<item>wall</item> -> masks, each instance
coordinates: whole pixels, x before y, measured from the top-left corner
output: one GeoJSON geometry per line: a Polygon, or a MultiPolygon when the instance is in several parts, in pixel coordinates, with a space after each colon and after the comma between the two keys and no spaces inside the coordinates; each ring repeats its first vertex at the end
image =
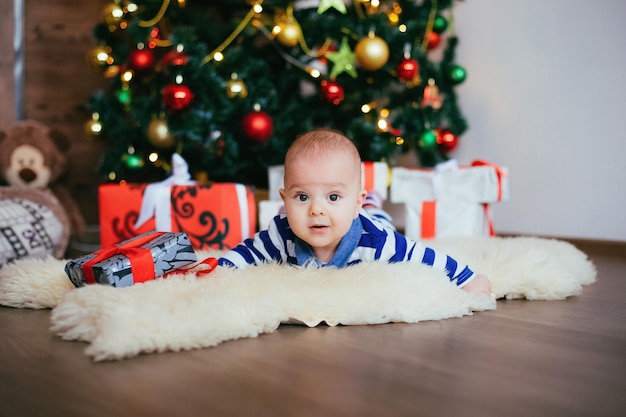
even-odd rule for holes
{"type": "MultiPolygon", "coordinates": [[[[523,0],[465,0],[455,5],[455,28],[460,40],[456,60],[468,70],[468,79],[458,88],[459,100],[470,126],[454,156],[463,164],[480,157],[507,166],[511,173],[511,200],[494,206],[496,228],[498,232],[626,241],[626,171],[623,156],[626,152],[626,116],[626,83],[623,79],[626,60],[623,44],[626,28],[622,21],[626,13],[626,2],[619,0],[523,0]]],[[[68,180],[89,222],[97,222],[96,185],[98,180],[93,172],[104,143],[86,141],[81,126],[89,116],[83,107],[91,93],[105,84],[101,76],[91,71],[86,63],[86,53],[93,45],[91,31],[109,0],[29,0],[25,6],[26,20],[26,116],[66,129],[73,142],[68,180]]],[[[0,7],[0,84],[4,97],[0,104],[0,128],[5,129],[16,113],[12,99],[12,1],[2,1],[0,7]]]]}
{"type": "Polygon", "coordinates": [[[626,116],[626,52],[623,43],[626,38],[626,2],[619,0],[603,0],[592,2],[585,0],[471,0],[457,3],[454,10],[456,32],[460,41],[457,51],[457,62],[466,68],[468,77],[458,90],[461,107],[471,127],[462,137],[459,148],[452,155],[464,164],[476,158],[486,159],[508,167],[510,171],[511,200],[494,206],[496,230],[500,232],[592,239],[626,241],[626,116]]]}

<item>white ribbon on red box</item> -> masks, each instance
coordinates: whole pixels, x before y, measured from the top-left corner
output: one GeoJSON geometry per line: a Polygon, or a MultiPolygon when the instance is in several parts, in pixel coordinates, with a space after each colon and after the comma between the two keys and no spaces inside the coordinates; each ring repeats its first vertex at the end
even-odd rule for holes
{"type": "MultiPolygon", "coordinates": [[[[172,174],[163,181],[152,183],[145,188],[140,211],[138,218],[134,226],[137,229],[153,217],[155,218],[155,231],[166,232],[172,232],[171,205],[171,187],[174,185],[197,185],[196,181],[192,180],[188,170],[188,164],[179,154],[175,153],[172,158],[172,174]]],[[[249,237],[249,230],[248,203],[246,187],[242,184],[235,184],[237,198],[239,205],[242,235],[242,241],[249,237]]]]}
{"type": "Polygon", "coordinates": [[[474,161],[470,167],[459,167],[456,161],[450,161],[433,169],[422,169],[398,167],[392,169],[392,178],[390,192],[390,200],[394,203],[405,203],[405,234],[412,239],[426,239],[438,237],[483,236],[494,236],[490,204],[508,199],[508,174],[506,169],[484,161],[474,161]]]}
{"type": "Polygon", "coordinates": [[[179,154],[175,153],[172,157],[172,174],[163,181],[152,183],[145,188],[140,211],[138,218],[134,226],[137,229],[153,217],[155,218],[155,231],[171,232],[171,209],[170,205],[171,197],[171,185],[194,185],[197,183],[192,180],[188,170],[188,164],[179,154]]]}

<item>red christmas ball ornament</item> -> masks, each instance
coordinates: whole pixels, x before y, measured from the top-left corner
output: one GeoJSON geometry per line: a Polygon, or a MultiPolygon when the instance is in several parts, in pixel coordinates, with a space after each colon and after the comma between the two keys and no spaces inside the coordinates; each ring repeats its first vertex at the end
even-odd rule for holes
{"type": "Polygon", "coordinates": [[[433,31],[431,31],[428,35],[427,39],[428,39],[427,43],[428,42],[427,46],[428,50],[434,49],[435,48],[440,44],[441,40],[441,36],[440,34],[433,31]]]}
{"type": "Polygon", "coordinates": [[[169,65],[178,67],[183,66],[187,64],[189,59],[187,55],[183,52],[177,51],[178,50],[173,50],[166,53],[161,60],[161,65],[165,70],[169,65]]]}
{"type": "Polygon", "coordinates": [[[242,122],[242,129],[246,137],[256,142],[264,142],[272,136],[273,132],[273,121],[269,114],[259,110],[254,110],[245,116],[242,122]]]}
{"type": "Polygon", "coordinates": [[[336,105],[340,104],[344,99],[344,91],[343,87],[334,81],[327,81],[325,80],[321,82],[321,89],[323,97],[329,102],[336,105]]]}
{"type": "Polygon", "coordinates": [[[418,75],[419,71],[419,66],[418,62],[414,59],[403,59],[403,61],[398,64],[396,68],[397,73],[398,77],[401,81],[409,81],[414,79],[418,75]]]}
{"type": "Polygon", "coordinates": [[[181,110],[189,106],[189,105],[193,99],[194,95],[188,87],[184,85],[180,84],[168,84],[162,91],[162,97],[163,101],[168,108],[172,110],[181,110]]]}
{"type": "Polygon", "coordinates": [[[448,129],[439,129],[437,133],[437,143],[439,148],[442,152],[447,153],[453,151],[458,145],[459,138],[455,135],[448,129]]]}
{"type": "Polygon", "coordinates": [[[128,60],[128,67],[134,71],[139,74],[143,74],[148,73],[154,70],[155,65],[156,61],[153,51],[149,49],[139,49],[131,51],[128,60]]]}

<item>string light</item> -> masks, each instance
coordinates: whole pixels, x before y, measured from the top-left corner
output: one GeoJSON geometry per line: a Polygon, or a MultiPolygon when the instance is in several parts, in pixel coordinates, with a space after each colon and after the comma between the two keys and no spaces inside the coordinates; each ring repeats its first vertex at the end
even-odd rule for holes
{"type": "Polygon", "coordinates": [[[97,134],[101,133],[102,129],[102,125],[100,121],[99,120],[99,113],[95,112],[92,115],[92,120],[95,122],[91,125],[91,129],[93,133],[97,135],[97,134]]]}
{"type": "Polygon", "coordinates": [[[138,9],[138,8],[137,4],[131,2],[127,4],[126,5],[124,8],[125,12],[128,13],[133,13],[137,11],[138,9]]]}
{"type": "Polygon", "coordinates": [[[321,72],[319,70],[312,68],[308,67],[307,66],[306,71],[309,72],[310,76],[314,78],[318,78],[321,76],[321,72]]]}
{"type": "Polygon", "coordinates": [[[203,65],[209,62],[214,59],[217,60],[216,55],[219,53],[222,60],[224,56],[220,54],[233,42],[233,41],[243,30],[250,22],[256,14],[259,14],[263,11],[262,4],[264,0],[258,0],[252,7],[250,10],[231,34],[216,48],[201,61],[203,65]]]}
{"type": "Polygon", "coordinates": [[[389,125],[387,119],[389,117],[390,113],[388,109],[384,108],[380,110],[379,114],[379,118],[377,122],[377,126],[379,131],[382,132],[387,132],[389,129],[389,125]]]}
{"type": "MultiPolygon", "coordinates": [[[[286,61],[299,68],[306,72],[314,78],[317,78],[321,75],[319,71],[309,66],[294,58],[290,55],[286,53],[274,43],[272,42],[277,51],[281,56],[286,61]]],[[[262,23],[255,20],[253,23],[267,38],[271,40],[272,35],[262,23]]]]}
{"type": "Polygon", "coordinates": [[[127,83],[131,81],[133,77],[133,71],[129,70],[125,70],[120,76],[120,79],[125,83],[127,83]]]}

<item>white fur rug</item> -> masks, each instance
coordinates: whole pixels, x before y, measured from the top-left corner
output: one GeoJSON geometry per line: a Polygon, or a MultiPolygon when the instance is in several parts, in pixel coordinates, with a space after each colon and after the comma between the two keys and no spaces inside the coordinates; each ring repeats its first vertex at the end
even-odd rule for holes
{"type": "MultiPolygon", "coordinates": [[[[294,320],[312,327],[324,321],[330,326],[402,322],[413,323],[468,315],[475,311],[496,309],[496,298],[525,298],[531,300],[557,300],[580,294],[584,286],[596,281],[596,268],[583,252],[563,241],[535,238],[479,238],[433,241],[428,244],[469,263],[473,269],[488,276],[492,281],[494,294],[490,297],[470,294],[449,283],[445,275],[423,265],[371,263],[344,269],[299,269],[271,264],[239,270],[220,269],[199,279],[190,272],[123,288],[95,285],[75,289],[64,272],[65,259],[21,260],[0,269],[0,304],[20,308],[52,308],[52,331],[64,339],[89,342],[85,353],[98,361],[128,358],[143,353],[184,350],[214,346],[224,341],[273,332],[281,323],[294,320]]],[[[209,253],[198,253],[200,259],[209,253]]]]}

